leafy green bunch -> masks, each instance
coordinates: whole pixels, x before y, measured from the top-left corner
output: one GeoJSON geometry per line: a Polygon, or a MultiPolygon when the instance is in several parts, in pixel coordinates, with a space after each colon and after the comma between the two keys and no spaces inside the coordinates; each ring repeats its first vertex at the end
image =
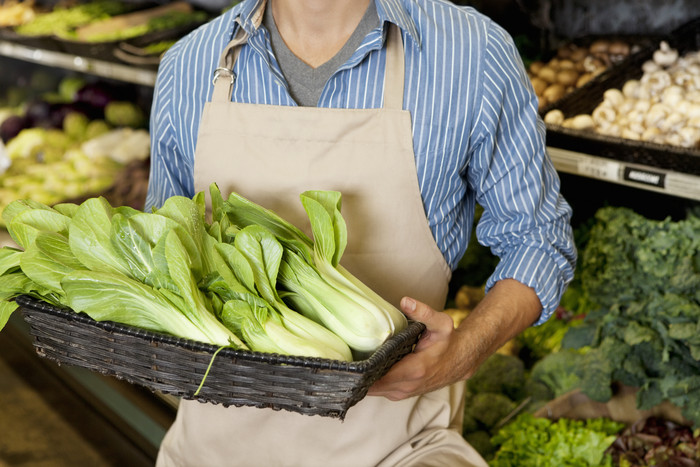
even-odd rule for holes
{"type": "MultiPolygon", "coordinates": [[[[593,378],[592,370],[602,383],[616,381],[639,388],[637,403],[640,409],[648,409],[667,399],[682,409],[684,416],[696,424],[700,423],[700,218],[692,215],[681,221],[647,219],[629,209],[609,207],[599,210],[586,247],[582,255],[582,283],[597,309],[588,313],[582,325],[569,330],[561,343],[564,348],[590,348],[585,358],[599,364],[583,370],[583,380],[593,378]]],[[[596,400],[608,400],[610,392],[596,395],[596,400]]]]}
{"type": "Polygon", "coordinates": [[[554,421],[544,418],[537,418],[529,413],[523,413],[514,419],[511,423],[500,429],[497,435],[491,439],[499,448],[489,464],[494,467],[583,467],[587,466],[596,467],[612,466],[612,457],[604,452],[614,441],[618,432],[624,428],[624,424],[603,418],[581,420],[561,419],[554,421]]]}
{"type": "Polygon", "coordinates": [[[98,321],[107,320],[220,346],[340,360],[353,360],[353,352],[371,352],[406,325],[406,318],[339,265],[347,235],[340,211],[340,192],[306,192],[301,196],[313,226],[314,241],[276,215],[234,193],[225,201],[215,185],[211,186],[213,221],[208,223],[203,191],[191,198],[177,196],[169,198],[161,207],[148,214],[128,207],[113,207],[103,198],[91,198],[79,205],[68,202],[50,207],[30,200],[13,201],[3,212],[3,219],[19,248],[0,248],[0,330],[18,305],[11,299],[22,294],[86,314],[98,321]]]}

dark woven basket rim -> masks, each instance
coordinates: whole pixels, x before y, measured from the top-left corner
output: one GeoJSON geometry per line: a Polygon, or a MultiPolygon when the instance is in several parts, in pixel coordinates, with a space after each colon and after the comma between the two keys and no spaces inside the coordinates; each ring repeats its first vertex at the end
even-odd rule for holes
{"type": "Polygon", "coordinates": [[[425,328],[425,324],[414,321],[410,321],[407,328],[391,337],[366,359],[347,362],[343,361],[313,357],[303,357],[224,348],[213,345],[146,330],[109,321],[98,322],[83,313],[78,313],[70,309],[57,307],[39,299],[26,295],[19,295],[15,300],[17,304],[24,308],[49,314],[85,325],[101,329],[108,332],[137,337],[152,342],[165,343],[193,351],[213,354],[218,351],[218,357],[235,359],[239,361],[260,362],[277,365],[295,366],[318,370],[330,370],[361,374],[366,373],[382,366],[390,355],[409,342],[415,342],[425,328]]]}

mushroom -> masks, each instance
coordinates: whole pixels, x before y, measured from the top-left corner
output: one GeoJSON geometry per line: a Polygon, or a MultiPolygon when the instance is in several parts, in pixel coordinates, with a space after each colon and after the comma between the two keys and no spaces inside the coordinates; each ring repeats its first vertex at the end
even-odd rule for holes
{"type": "Polygon", "coordinates": [[[630,52],[630,48],[629,44],[621,40],[617,40],[610,43],[608,50],[608,54],[609,54],[612,62],[616,63],[628,56],[630,52]]]}
{"type": "Polygon", "coordinates": [[[557,101],[563,97],[566,92],[566,88],[562,85],[557,83],[549,86],[543,91],[542,95],[548,102],[553,103],[557,101]]]}
{"type": "Polygon", "coordinates": [[[645,141],[654,142],[663,142],[661,130],[657,126],[653,126],[645,129],[641,134],[640,138],[645,141]]]}
{"type": "Polygon", "coordinates": [[[609,105],[598,105],[592,113],[592,117],[598,126],[606,126],[606,124],[610,124],[616,120],[617,114],[615,110],[609,105]]]}
{"type": "Polygon", "coordinates": [[[595,73],[600,73],[600,71],[605,69],[606,67],[605,63],[601,59],[594,56],[589,55],[584,59],[583,63],[583,67],[586,72],[595,73]]]}
{"type": "Polygon", "coordinates": [[[539,72],[545,65],[542,61],[535,61],[530,64],[529,70],[533,75],[537,75],[539,72]]]}
{"type": "Polygon", "coordinates": [[[634,111],[640,112],[645,115],[649,110],[651,107],[651,101],[647,99],[639,99],[635,102],[633,110],[634,111]]]}
{"type": "Polygon", "coordinates": [[[538,77],[550,83],[556,83],[557,74],[556,70],[550,65],[546,65],[540,69],[537,74],[538,77]]]}
{"type": "Polygon", "coordinates": [[[576,87],[580,87],[584,85],[590,81],[593,77],[593,73],[584,72],[586,73],[581,74],[578,78],[575,85],[576,87]]]}
{"type": "Polygon", "coordinates": [[[698,103],[687,101],[683,103],[688,105],[687,106],[684,110],[684,114],[687,118],[691,119],[700,118],[700,104],[698,103]]]}
{"type": "Polygon", "coordinates": [[[632,131],[640,135],[640,137],[645,132],[646,128],[642,122],[640,121],[630,121],[630,122],[627,128],[631,131],[632,131]]]}
{"type": "Polygon", "coordinates": [[[665,88],[661,93],[661,102],[671,107],[675,107],[684,100],[684,89],[681,87],[676,85],[672,85],[665,88]]]}
{"type": "Polygon", "coordinates": [[[700,132],[697,128],[691,127],[684,127],[677,131],[681,139],[681,146],[686,147],[696,147],[700,141],[700,132]]]}
{"type": "Polygon", "coordinates": [[[700,129],[700,117],[690,117],[686,123],[686,126],[695,128],[700,129]]]}
{"type": "Polygon", "coordinates": [[[633,140],[640,140],[641,135],[627,128],[622,128],[620,136],[623,138],[633,140]]]}
{"type": "Polygon", "coordinates": [[[636,79],[631,79],[627,81],[622,87],[621,91],[625,97],[630,98],[638,98],[638,96],[640,85],[640,81],[636,79]]]}
{"type": "Polygon", "coordinates": [[[610,45],[610,41],[603,39],[597,39],[591,43],[589,47],[589,51],[594,54],[604,54],[608,52],[610,45]]]}
{"type": "Polygon", "coordinates": [[[672,112],[664,119],[657,124],[662,132],[669,133],[682,127],[686,120],[686,117],[681,114],[677,112],[672,112]]]}
{"type": "Polygon", "coordinates": [[[605,135],[617,137],[621,135],[621,130],[620,126],[614,123],[604,125],[598,127],[598,132],[605,135]]]}
{"type": "Polygon", "coordinates": [[[642,64],[642,71],[645,73],[649,73],[661,70],[661,67],[652,60],[648,60],[642,64]]]}
{"type": "Polygon", "coordinates": [[[557,74],[557,82],[565,86],[573,86],[577,81],[579,77],[578,72],[573,69],[561,69],[557,74]]]}
{"type": "Polygon", "coordinates": [[[567,127],[574,129],[581,130],[589,130],[595,128],[595,124],[591,116],[587,114],[579,114],[570,119],[568,119],[568,123],[567,127]]]}
{"type": "Polygon", "coordinates": [[[558,68],[561,70],[571,70],[575,69],[575,64],[572,60],[568,59],[560,59],[558,64],[558,68]]]}
{"type": "Polygon", "coordinates": [[[615,108],[619,107],[625,99],[625,97],[620,90],[614,88],[606,90],[603,94],[603,102],[604,102],[615,108]]]}
{"type": "Polygon", "coordinates": [[[673,64],[678,58],[678,52],[676,49],[672,49],[669,44],[665,41],[661,41],[658,51],[657,49],[653,54],[653,61],[658,65],[662,67],[667,67],[673,64]]]}
{"type": "Polygon", "coordinates": [[[535,92],[539,97],[549,85],[546,81],[539,77],[536,76],[530,79],[533,86],[535,92]]]}
{"type": "Polygon", "coordinates": [[[662,91],[669,86],[670,86],[672,81],[669,73],[663,70],[659,70],[653,72],[644,74],[640,81],[643,84],[648,86],[652,94],[657,94],[662,91]]]}
{"type": "Polygon", "coordinates": [[[556,125],[560,125],[564,122],[565,118],[563,112],[557,108],[552,110],[548,111],[544,118],[544,122],[548,124],[556,125]]]}
{"type": "Polygon", "coordinates": [[[661,104],[655,104],[650,107],[649,111],[645,114],[645,125],[648,129],[653,126],[658,126],[660,122],[664,120],[670,111],[665,105],[661,104]]]}
{"type": "Polygon", "coordinates": [[[587,49],[580,47],[574,49],[571,53],[569,57],[569,59],[575,63],[579,63],[582,62],[589,53],[587,49]]]}

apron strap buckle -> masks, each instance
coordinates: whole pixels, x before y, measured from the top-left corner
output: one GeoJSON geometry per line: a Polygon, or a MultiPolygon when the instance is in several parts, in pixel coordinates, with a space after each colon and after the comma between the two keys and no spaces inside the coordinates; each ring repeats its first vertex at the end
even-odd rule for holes
{"type": "Polygon", "coordinates": [[[215,69],[212,84],[216,84],[217,80],[222,76],[228,76],[230,79],[230,83],[231,87],[234,84],[236,77],[235,73],[230,69],[223,67],[219,67],[215,69]]]}

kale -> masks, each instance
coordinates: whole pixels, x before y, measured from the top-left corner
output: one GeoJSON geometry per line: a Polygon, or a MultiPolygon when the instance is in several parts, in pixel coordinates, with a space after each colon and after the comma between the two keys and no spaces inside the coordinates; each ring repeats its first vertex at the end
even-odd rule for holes
{"type": "MultiPolygon", "coordinates": [[[[685,417],[696,425],[700,424],[700,293],[700,218],[693,213],[680,221],[647,219],[627,208],[605,207],[597,212],[581,257],[581,283],[584,292],[596,308],[588,313],[580,326],[568,330],[562,341],[562,349],[588,349],[576,360],[590,368],[573,373],[581,379],[580,386],[583,392],[597,400],[605,400],[607,392],[599,390],[615,381],[639,387],[637,402],[638,408],[647,409],[666,400],[678,406],[685,417]],[[589,380],[596,375],[604,380],[592,386],[589,380]]],[[[553,380],[561,385],[572,385],[561,377],[553,380]]]]}

